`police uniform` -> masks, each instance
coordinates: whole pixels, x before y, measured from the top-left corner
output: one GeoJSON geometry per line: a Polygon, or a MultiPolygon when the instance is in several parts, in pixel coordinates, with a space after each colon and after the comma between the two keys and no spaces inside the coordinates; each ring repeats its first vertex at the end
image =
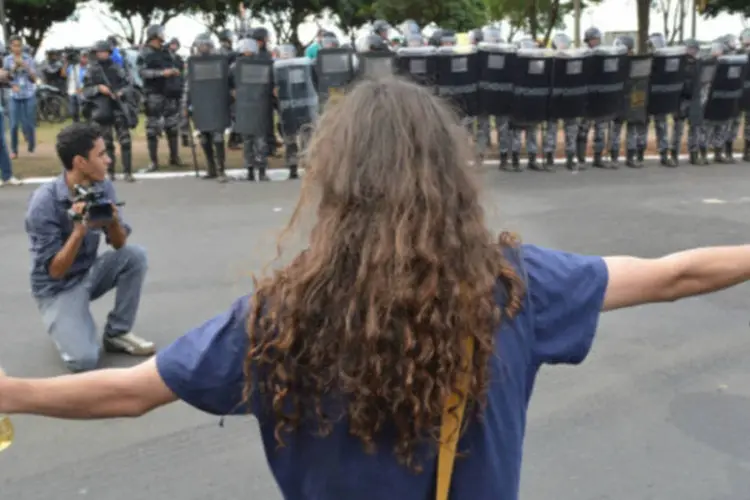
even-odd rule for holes
{"type": "MultiPolygon", "coordinates": [[[[84,114],[100,127],[105,144],[106,150],[112,162],[108,165],[110,178],[114,180],[116,160],[113,131],[119,144],[125,180],[131,182],[135,180],[132,174],[132,145],[130,129],[134,127],[137,119],[137,112],[133,100],[133,91],[128,74],[122,67],[114,63],[109,56],[102,61],[97,57],[90,62],[83,81],[84,114]],[[102,87],[106,87],[114,98],[101,92],[102,87]]],[[[97,53],[106,53],[111,55],[111,45],[106,41],[99,41],[94,46],[93,51],[97,53]]]]}
{"type": "MultiPolygon", "coordinates": [[[[226,157],[226,149],[224,141],[224,130],[199,130],[200,143],[206,158],[207,164],[207,173],[202,177],[205,179],[216,179],[223,184],[228,181],[225,171],[226,157]]],[[[194,43],[197,53],[192,57],[199,58],[204,55],[210,55],[214,53],[214,45],[209,34],[198,35],[194,43]]],[[[186,78],[181,107],[183,114],[187,116],[191,105],[191,97],[189,79],[186,78]]]]}
{"type": "Polygon", "coordinates": [[[146,95],[146,133],[149,155],[151,164],[148,170],[153,171],[159,169],[158,150],[158,141],[163,129],[166,133],[170,154],[170,164],[180,165],[178,135],[180,116],[180,101],[182,93],[182,77],[177,63],[167,48],[163,46],[164,40],[163,26],[150,26],[147,30],[147,45],[139,55],[138,62],[139,73],[144,83],[144,88],[146,95]],[[174,71],[173,75],[165,76],[166,71],[174,71]]]}
{"type": "MultiPolygon", "coordinates": [[[[576,163],[576,143],[578,134],[579,124],[577,119],[563,119],[564,142],[564,148],[566,157],[566,161],[565,165],[568,170],[575,170],[579,167],[576,163]]],[[[559,129],[559,120],[551,120],[545,123],[545,132],[543,138],[543,149],[545,157],[545,166],[550,170],[554,165],[554,159],[557,147],[557,141],[559,129]]],[[[564,50],[569,48],[572,44],[570,38],[563,34],[557,34],[552,41],[552,48],[556,50],[564,50]]]]}

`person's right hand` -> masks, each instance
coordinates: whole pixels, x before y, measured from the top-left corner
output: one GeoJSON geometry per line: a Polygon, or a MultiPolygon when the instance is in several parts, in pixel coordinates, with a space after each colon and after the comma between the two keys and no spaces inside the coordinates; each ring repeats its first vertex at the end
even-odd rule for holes
{"type": "Polygon", "coordinates": [[[104,95],[107,96],[111,96],[111,92],[109,88],[105,85],[99,85],[98,88],[99,92],[104,95]]]}
{"type": "MultiPolygon", "coordinates": [[[[76,202],[72,204],[71,209],[73,213],[83,216],[86,204],[85,202],[76,202]]],[[[86,231],[87,227],[87,222],[84,217],[80,220],[74,220],[74,229],[78,231],[86,231]]]]}

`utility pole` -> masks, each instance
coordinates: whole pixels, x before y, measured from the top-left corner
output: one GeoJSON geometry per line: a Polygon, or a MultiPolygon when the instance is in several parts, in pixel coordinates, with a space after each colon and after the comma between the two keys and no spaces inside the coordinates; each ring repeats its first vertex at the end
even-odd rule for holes
{"type": "Polygon", "coordinates": [[[581,47],[581,0],[573,0],[573,19],[574,17],[573,26],[573,36],[575,39],[576,47],[581,47]]]}

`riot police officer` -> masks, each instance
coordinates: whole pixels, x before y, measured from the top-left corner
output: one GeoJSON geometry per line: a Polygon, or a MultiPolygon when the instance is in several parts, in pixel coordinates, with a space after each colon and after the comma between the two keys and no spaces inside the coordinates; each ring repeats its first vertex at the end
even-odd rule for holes
{"type": "Polygon", "coordinates": [[[111,59],[111,44],[104,40],[96,43],[92,48],[97,57],[90,63],[83,80],[84,114],[101,128],[106,150],[111,160],[108,167],[110,178],[114,181],[116,160],[115,149],[112,130],[114,130],[120,149],[125,181],[131,182],[135,180],[132,174],[132,146],[130,129],[135,127],[137,122],[137,111],[133,101],[134,93],[129,76],[125,70],[111,59]]]}
{"type": "MultiPolygon", "coordinates": [[[[727,121],[707,121],[704,126],[706,144],[714,150],[714,163],[732,163],[734,158],[726,158],[724,154],[726,146],[726,140],[730,133],[732,125],[732,120],[727,121]]],[[[725,54],[728,48],[723,38],[719,38],[712,43],[711,48],[711,56],[717,58],[725,54]]]]}
{"type": "MultiPolygon", "coordinates": [[[[744,117],[743,134],[744,143],[743,154],[743,161],[750,162],[750,114],[747,111],[743,112],[744,117]]],[[[750,28],[746,28],[741,33],[739,38],[740,44],[740,52],[750,55],[750,28]]]]}
{"type": "Polygon", "coordinates": [[[41,66],[41,73],[45,83],[56,88],[62,92],[65,92],[66,77],[67,77],[66,68],[61,58],[61,51],[57,50],[48,50],[46,54],[47,58],[45,62],[41,66]]]}
{"type": "MultiPolygon", "coordinates": [[[[170,54],[175,61],[176,65],[180,72],[179,83],[181,89],[184,88],[184,83],[186,72],[186,67],[184,59],[178,54],[181,44],[177,38],[173,38],[166,44],[170,54]]],[[[183,148],[189,146],[187,117],[183,114],[181,114],[181,118],[179,124],[179,130],[183,148]]],[[[183,99],[181,95],[179,99],[183,99]]]]}
{"type": "MultiPolygon", "coordinates": [[[[690,105],[693,99],[701,97],[692,95],[695,84],[694,79],[701,76],[692,72],[685,75],[685,81],[682,92],[680,113],[674,117],[671,154],[673,160],[677,164],[686,122],[688,127],[687,142],[687,147],[689,155],[689,162],[694,165],[708,165],[706,145],[701,126],[693,124],[690,119],[690,105]]],[[[689,39],[684,42],[688,67],[694,66],[695,62],[699,57],[700,51],[700,45],[695,39],[689,39]]]]}
{"type": "MultiPolygon", "coordinates": [[[[633,168],[641,168],[644,166],[643,161],[643,155],[638,153],[642,146],[645,151],[645,132],[646,124],[628,121],[625,127],[626,145],[626,166],[633,168]]],[[[621,147],[622,128],[625,123],[624,119],[617,117],[612,122],[609,131],[609,142],[612,165],[616,166],[618,161],[619,154],[621,147]]],[[[628,56],[632,56],[635,51],[635,41],[633,37],[628,35],[624,35],[617,38],[615,42],[615,46],[621,46],[627,49],[628,56]]]]}
{"type": "MultiPolygon", "coordinates": [[[[248,135],[242,137],[243,145],[243,159],[247,172],[247,181],[255,181],[255,172],[257,171],[259,181],[268,181],[267,171],[268,163],[268,138],[260,135],[248,135]]],[[[254,38],[242,39],[238,46],[238,56],[230,71],[230,89],[234,93],[236,82],[234,78],[236,60],[243,58],[250,57],[259,58],[266,57],[260,54],[260,48],[257,42],[254,38]]],[[[273,116],[265,117],[272,123],[273,116]]],[[[272,95],[268,95],[268,100],[272,99],[272,95]]],[[[257,119],[263,119],[262,116],[257,119]]],[[[274,130],[270,126],[269,129],[274,130]]]]}
{"type": "MultiPolygon", "coordinates": [[[[569,170],[576,170],[578,166],[575,161],[576,151],[576,144],[579,125],[577,119],[567,119],[563,121],[566,161],[565,167],[569,170]]],[[[545,158],[545,166],[547,170],[552,170],[554,166],[554,158],[557,145],[557,141],[559,125],[557,120],[552,120],[545,123],[546,128],[544,139],[543,147],[545,158]]],[[[551,44],[553,49],[560,51],[569,49],[572,45],[572,40],[566,35],[561,33],[554,36],[551,44]]]]}
{"type": "MultiPolygon", "coordinates": [[[[228,181],[225,171],[226,155],[226,150],[224,140],[224,130],[199,130],[200,143],[206,157],[207,165],[207,172],[203,179],[216,179],[223,184],[228,181]]],[[[195,40],[193,46],[196,51],[194,57],[199,58],[203,56],[211,55],[215,53],[215,47],[210,34],[206,33],[198,36],[195,40]]],[[[190,90],[189,79],[186,79],[181,109],[184,115],[188,115],[191,104],[191,94],[190,90]]],[[[195,127],[198,128],[197,122],[195,127]]]]}
{"type": "MultiPolygon", "coordinates": [[[[676,166],[676,162],[674,158],[670,157],[670,144],[668,134],[668,128],[667,123],[668,119],[668,115],[655,115],[650,118],[653,120],[658,152],[660,159],[660,164],[663,166],[672,167],[676,166]]],[[[652,52],[657,49],[665,48],[667,44],[663,34],[659,33],[652,33],[649,37],[648,42],[649,50],[652,52]]],[[[648,136],[648,127],[645,132],[648,136]]]]}
{"type": "MultiPolygon", "coordinates": [[[[538,145],[538,137],[539,129],[538,125],[531,125],[519,127],[511,124],[511,163],[514,170],[521,171],[520,157],[522,146],[522,132],[526,145],[526,151],[528,158],[528,168],[535,170],[542,170],[537,163],[538,145]]],[[[537,42],[532,39],[523,39],[518,44],[518,48],[538,48],[537,42]]],[[[504,167],[501,160],[501,168],[504,167]]]]}
{"type": "Polygon", "coordinates": [[[372,33],[380,37],[388,43],[388,34],[390,30],[390,25],[387,21],[383,20],[376,20],[373,24],[372,29],[372,33]]]}
{"type": "MultiPolygon", "coordinates": [[[[586,153],[588,145],[588,139],[589,131],[593,126],[594,130],[593,149],[594,155],[593,166],[599,168],[606,168],[610,165],[604,162],[603,155],[606,144],[606,135],[609,128],[609,121],[597,120],[593,121],[584,119],[580,123],[577,140],[577,155],[579,164],[584,164],[586,160],[586,153]]],[[[594,27],[589,27],[584,34],[584,42],[588,48],[594,49],[601,44],[602,34],[598,28],[594,27]]]]}
{"type": "Polygon", "coordinates": [[[159,169],[158,148],[158,141],[163,129],[166,133],[170,155],[170,165],[180,165],[178,135],[180,116],[180,100],[182,93],[182,74],[176,61],[164,45],[165,38],[163,26],[154,25],[147,28],[146,35],[146,45],[139,56],[137,64],[143,82],[146,95],[146,132],[149,157],[151,164],[146,171],[155,171],[159,169]]]}
{"type": "MultiPolygon", "coordinates": [[[[273,60],[272,56],[268,48],[268,42],[270,35],[267,29],[263,27],[259,27],[251,30],[250,37],[257,43],[257,57],[266,60],[273,60]]],[[[282,145],[278,143],[273,127],[270,127],[268,136],[266,138],[266,154],[269,156],[275,156],[279,147],[282,145]]],[[[277,106],[275,98],[273,98],[273,106],[275,110],[277,106]]]]}
{"type": "MultiPolygon", "coordinates": [[[[734,163],[734,150],[733,152],[734,141],[738,138],[742,117],[741,111],[729,124],[724,146],[725,161],[728,163],[734,163]]],[[[726,54],[737,54],[742,53],[742,47],[738,38],[738,37],[732,34],[728,34],[723,37],[726,54]]]]}

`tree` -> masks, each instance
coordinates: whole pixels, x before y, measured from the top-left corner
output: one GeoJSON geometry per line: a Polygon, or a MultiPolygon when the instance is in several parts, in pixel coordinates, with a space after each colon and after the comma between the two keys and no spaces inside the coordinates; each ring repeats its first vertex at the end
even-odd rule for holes
{"type": "Polygon", "coordinates": [[[5,0],[5,10],[7,29],[6,38],[10,35],[22,35],[29,46],[35,49],[40,45],[47,32],[54,23],[66,20],[75,13],[77,1],[73,0],[5,0]]]}
{"type": "Polygon", "coordinates": [[[685,7],[685,0],[654,0],[652,7],[655,10],[661,15],[663,25],[662,27],[664,37],[670,45],[676,41],[678,37],[684,30],[685,18],[687,14],[685,7]]]}
{"type": "Polygon", "coordinates": [[[300,48],[302,47],[298,32],[300,26],[308,16],[318,15],[326,6],[321,0],[255,0],[251,5],[254,16],[260,18],[271,25],[276,33],[278,43],[290,43],[300,48]]]}
{"type": "Polygon", "coordinates": [[[223,29],[227,28],[230,20],[236,16],[239,10],[240,0],[198,0],[192,4],[188,12],[201,19],[203,23],[211,33],[217,34],[223,29]]]}
{"type": "Polygon", "coordinates": [[[709,17],[715,17],[721,13],[724,12],[735,14],[741,14],[745,17],[750,17],[750,3],[746,0],[707,0],[706,4],[706,8],[702,15],[709,17]]]}
{"type": "Polygon", "coordinates": [[[131,44],[142,44],[145,40],[145,32],[148,26],[156,24],[164,25],[170,20],[185,12],[192,12],[202,3],[188,0],[107,0],[107,9],[101,6],[96,10],[101,16],[110,20],[121,36],[131,44]]]}
{"type": "Polygon", "coordinates": [[[651,0],[637,0],[638,35],[637,45],[640,53],[645,53],[648,49],[648,42],[650,16],[651,0]]]}
{"type": "Polygon", "coordinates": [[[411,18],[421,26],[425,26],[433,22],[441,28],[462,32],[482,26],[488,19],[486,6],[483,0],[445,0],[441,1],[429,0],[377,0],[372,4],[375,17],[385,19],[392,23],[397,24],[411,18]]]}

